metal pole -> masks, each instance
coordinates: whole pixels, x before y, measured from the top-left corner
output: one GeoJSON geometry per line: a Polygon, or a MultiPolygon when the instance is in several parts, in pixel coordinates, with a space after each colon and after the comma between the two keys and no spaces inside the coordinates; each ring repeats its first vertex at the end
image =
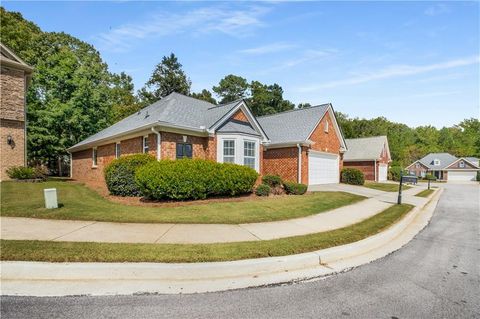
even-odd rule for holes
{"type": "Polygon", "coordinates": [[[401,172],[400,175],[400,177],[399,190],[397,203],[400,204],[402,203],[402,190],[403,176],[403,172],[401,172]]]}
{"type": "Polygon", "coordinates": [[[430,190],[430,184],[431,180],[432,179],[428,178],[428,190],[430,190]]]}

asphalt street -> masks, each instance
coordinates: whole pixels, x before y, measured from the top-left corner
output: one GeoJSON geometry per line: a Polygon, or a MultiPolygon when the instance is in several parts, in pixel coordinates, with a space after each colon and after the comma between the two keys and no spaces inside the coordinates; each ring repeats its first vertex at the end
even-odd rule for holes
{"type": "Polygon", "coordinates": [[[393,318],[480,318],[480,186],[476,185],[444,184],[445,189],[430,224],[408,244],[398,251],[376,261],[341,274],[312,281],[276,286],[215,293],[187,295],[150,295],[128,296],[44,298],[2,296],[1,301],[1,318],[8,318],[393,318]]]}

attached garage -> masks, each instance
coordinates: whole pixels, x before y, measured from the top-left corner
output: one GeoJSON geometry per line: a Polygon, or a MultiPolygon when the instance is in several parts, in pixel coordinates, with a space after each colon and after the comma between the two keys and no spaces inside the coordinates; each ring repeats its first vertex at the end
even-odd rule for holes
{"type": "Polygon", "coordinates": [[[308,155],[308,177],[309,185],[326,184],[339,183],[339,156],[335,154],[324,153],[312,151],[310,151],[308,155]]]}
{"type": "Polygon", "coordinates": [[[476,179],[476,177],[477,171],[448,171],[448,181],[475,181],[476,179]]]}

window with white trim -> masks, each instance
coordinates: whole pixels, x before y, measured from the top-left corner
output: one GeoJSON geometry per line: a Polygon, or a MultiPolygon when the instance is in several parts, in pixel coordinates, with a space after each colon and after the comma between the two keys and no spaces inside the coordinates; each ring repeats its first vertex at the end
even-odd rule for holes
{"type": "Polygon", "coordinates": [[[118,159],[121,155],[121,147],[119,142],[118,141],[115,145],[115,157],[118,159]]]}
{"type": "Polygon", "coordinates": [[[438,159],[434,159],[434,164],[435,166],[439,166],[440,164],[440,160],[438,159]]]}
{"type": "Polygon", "coordinates": [[[223,143],[223,162],[227,162],[234,163],[235,161],[235,141],[233,140],[224,140],[223,143]]]}
{"type": "Polygon", "coordinates": [[[255,153],[255,142],[251,141],[244,141],[244,165],[251,168],[255,169],[255,164],[256,160],[255,153]]]}
{"type": "Polygon", "coordinates": [[[329,130],[329,123],[327,120],[325,123],[324,130],[327,134],[329,130]]]}
{"type": "Polygon", "coordinates": [[[465,168],[465,162],[464,161],[460,161],[459,163],[459,167],[461,168],[465,168]]]}
{"type": "Polygon", "coordinates": [[[97,167],[97,160],[98,156],[97,153],[97,149],[96,147],[92,149],[92,165],[93,167],[97,167]]]}
{"type": "Polygon", "coordinates": [[[420,168],[420,164],[418,163],[416,163],[415,166],[416,168],[420,168]]]}
{"type": "Polygon", "coordinates": [[[149,151],[149,145],[148,136],[144,136],[143,139],[143,153],[148,153],[149,151]]]}

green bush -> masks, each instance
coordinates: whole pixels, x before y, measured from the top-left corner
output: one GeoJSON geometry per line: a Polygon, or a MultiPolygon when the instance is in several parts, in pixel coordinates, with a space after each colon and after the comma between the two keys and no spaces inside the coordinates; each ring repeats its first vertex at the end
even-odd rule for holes
{"type": "Polygon", "coordinates": [[[217,163],[212,161],[197,159],[184,159],[180,160],[165,160],[149,163],[137,170],[135,177],[136,182],[139,189],[144,196],[154,199],[174,199],[178,200],[195,199],[203,199],[210,196],[234,196],[240,194],[251,192],[258,176],[257,172],[249,167],[228,163],[217,163]]]}
{"type": "Polygon", "coordinates": [[[437,179],[433,174],[427,173],[424,178],[426,180],[435,180],[437,179]]]}
{"type": "Polygon", "coordinates": [[[138,188],[135,181],[135,171],[143,165],[156,160],[154,156],[146,154],[137,154],[133,155],[124,156],[114,160],[106,166],[104,172],[106,184],[109,191],[112,195],[123,196],[141,196],[141,193],[138,188]]]}
{"type": "Polygon", "coordinates": [[[341,182],[344,183],[354,185],[363,185],[365,181],[363,172],[357,169],[353,168],[343,168],[341,172],[341,182]]]}
{"type": "Polygon", "coordinates": [[[268,196],[270,194],[271,188],[269,185],[265,184],[262,184],[258,185],[255,191],[255,194],[259,196],[268,196]]]}
{"type": "Polygon", "coordinates": [[[277,175],[264,175],[262,178],[262,183],[267,185],[271,187],[272,188],[274,188],[282,185],[283,182],[282,181],[281,177],[277,175]]]}
{"type": "Polygon", "coordinates": [[[307,190],[307,185],[293,182],[284,182],[284,187],[287,194],[298,195],[304,195],[307,190]]]}
{"type": "Polygon", "coordinates": [[[15,166],[11,167],[6,170],[7,175],[12,179],[21,179],[19,180],[28,179],[34,179],[36,175],[35,169],[31,167],[15,166]]]}
{"type": "Polygon", "coordinates": [[[405,173],[407,173],[402,167],[398,166],[393,166],[389,168],[388,175],[388,179],[394,181],[400,181],[400,176],[403,171],[403,175],[408,175],[405,173]]]}

